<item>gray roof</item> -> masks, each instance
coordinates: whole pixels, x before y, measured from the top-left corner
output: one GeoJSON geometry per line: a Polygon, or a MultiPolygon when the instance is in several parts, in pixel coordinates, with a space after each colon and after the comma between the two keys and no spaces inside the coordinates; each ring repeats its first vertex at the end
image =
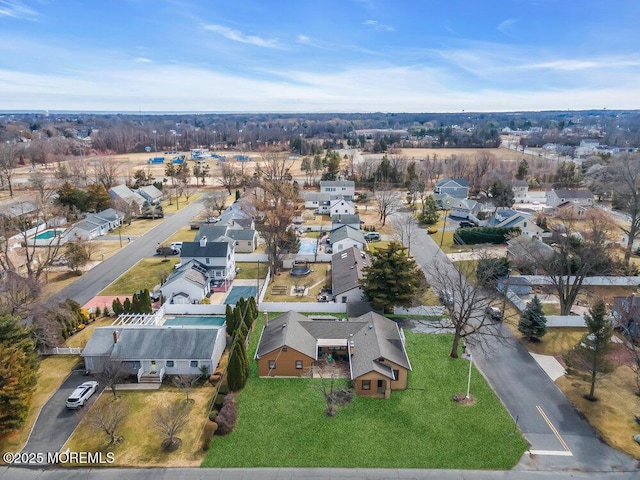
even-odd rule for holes
{"type": "Polygon", "coordinates": [[[145,186],[142,186],[137,189],[142,196],[151,200],[157,200],[163,197],[163,193],[158,188],[153,185],[149,185],[145,186]]]}
{"type": "Polygon", "coordinates": [[[180,254],[180,258],[189,258],[208,257],[213,258],[215,257],[226,258],[229,247],[229,242],[207,242],[205,246],[200,246],[200,242],[183,242],[180,254]]]}
{"type": "Polygon", "coordinates": [[[411,366],[405,350],[400,332],[396,323],[372,311],[349,321],[312,320],[296,312],[290,311],[271,320],[263,330],[256,354],[256,359],[285,346],[296,350],[312,358],[317,359],[317,339],[342,339],[354,342],[354,350],[351,359],[352,379],[372,371],[377,371],[393,379],[393,373],[390,367],[381,363],[381,360],[387,360],[410,370],[411,366]]]}
{"type": "Polygon", "coordinates": [[[524,180],[515,180],[512,182],[512,186],[515,187],[527,187],[528,185],[528,183],[524,180]]]}
{"type": "Polygon", "coordinates": [[[552,191],[554,191],[558,198],[571,198],[590,199],[594,198],[593,194],[589,190],[581,189],[556,189],[552,191]]]}
{"type": "Polygon", "coordinates": [[[462,187],[468,187],[468,183],[467,179],[461,178],[454,179],[448,178],[443,178],[436,183],[436,187],[441,187],[446,185],[447,183],[454,182],[459,186],[462,187]]]}
{"type": "Polygon", "coordinates": [[[363,276],[363,267],[370,264],[368,256],[363,257],[362,253],[356,247],[352,247],[332,255],[331,262],[332,290],[332,294],[335,296],[353,289],[359,287],[359,281],[363,276]]]}
{"type": "Polygon", "coordinates": [[[125,216],[125,214],[113,208],[109,208],[104,210],[97,213],[96,212],[96,216],[111,221],[115,221],[119,219],[123,219],[125,216]]]}
{"type": "Polygon", "coordinates": [[[217,238],[226,234],[229,227],[225,225],[213,224],[215,225],[201,225],[195,236],[195,241],[199,242],[202,237],[207,237],[207,239],[213,239],[217,238]]]}
{"type": "Polygon", "coordinates": [[[331,218],[332,224],[360,224],[360,217],[356,214],[352,215],[344,214],[339,214],[337,215],[332,215],[331,218]]]}
{"type": "Polygon", "coordinates": [[[203,288],[207,285],[207,277],[203,272],[208,268],[195,260],[191,260],[172,272],[168,277],[163,287],[170,283],[179,279],[183,279],[203,288]]]}
{"type": "Polygon", "coordinates": [[[362,231],[354,228],[349,225],[344,225],[337,228],[331,232],[330,237],[332,244],[349,238],[358,242],[364,245],[366,244],[366,240],[362,231]]]}
{"type": "Polygon", "coordinates": [[[231,241],[244,240],[253,240],[256,233],[254,229],[235,228],[225,225],[202,225],[196,235],[195,241],[199,241],[202,237],[206,237],[212,241],[222,241],[221,238],[226,237],[231,241]]]}
{"type": "Polygon", "coordinates": [[[110,327],[96,327],[81,356],[109,356],[113,359],[128,360],[136,360],[153,359],[157,360],[172,359],[211,359],[217,336],[223,330],[219,327],[165,327],[161,326],[155,327],[150,326],[140,327],[110,327]],[[113,331],[118,331],[119,337],[118,342],[114,343],[113,331]]]}
{"type": "Polygon", "coordinates": [[[329,203],[331,199],[338,196],[327,192],[309,192],[304,194],[304,201],[312,201],[325,202],[329,203]]]}
{"type": "Polygon", "coordinates": [[[320,186],[321,188],[326,187],[340,186],[341,187],[354,187],[355,189],[355,182],[350,180],[344,180],[332,181],[326,180],[324,181],[320,181],[320,186]]]}
{"type": "Polygon", "coordinates": [[[125,185],[117,185],[109,189],[109,194],[112,199],[119,198],[128,202],[133,202],[142,205],[146,202],[145,198],[130,189],[125,185]]]}

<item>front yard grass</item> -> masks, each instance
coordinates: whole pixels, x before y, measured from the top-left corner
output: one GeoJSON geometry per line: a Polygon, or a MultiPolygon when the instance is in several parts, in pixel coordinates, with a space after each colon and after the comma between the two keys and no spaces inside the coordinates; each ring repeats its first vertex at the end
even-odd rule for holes
{"type": "MultiPolygon", "coordinates": [[[[447,356],[452,338],[448,335],[429,335],[406,332],[408,353],[413,367],[409,377],[409,390],[394,391],[389,400],[355,397],[349,405],[339,408],[336,416],[330,419],[324,415],[325,404],[321,393],[313,385],[319,380],[301,379],[261,379],[257,377],[257,365],[251,360],[251,375],[246,387],[238,396],[239,418],[235,431],[224,437],[214,436],[208,453],[202,465],[206,467],[295,467],[505,469],[513,467],[526,449],[526,444],[498,399],[476,369],[472,370],[471,393],[477,401],[475,406],[463,407],[452,400],[452,394],[465,391],[469,364],[460,359],[454,360],[447,356]]],[[[248,358],[253,358],[259,334],[253,334],[248,358]]],[[[259,333],[261,326],[259,321],[254,332],[259,333]]]]}
{"type": "Polygon", "coordinates": [[[168,257],[166,261],[163,257],[142,259],[130,269],[103,290],[99,295],[130,295],[145,288],[151,290],[160,283],[162,278],[166,279],[169,274],[173,271],[174,265],[179,262],[179,258],[173,257],[168,257]]]}
{"type": "Polygon", "coordinates": [[[117,391],[117,402],[126,402],[129,406],[130,410],[118,433],[125,440],[114,447],[107,447],[108,439],[104,432],[97,430],[89,425],[88,419],[95,410],[102,408],[114,399],[109,389],[105,390],[81,422],[63,449],[98,452],[112,451],[115,456],[114,466],[143,467],[166,466],[198,466],[203,456],[200,441],[200,433],[207,418],[208,406],[215,389],[208,385],[192,389],[189,397],[194,400],[192,404],[187,425],[177,436],[182,439],[182,446],[174,452],[164,452],[161,448],[162,435],[151,426],[155,408],[168,402],[179,401],[185,399],[185,394],[177,388],[164,385],[158,390],[134,391],[117,391]]]}
{"type": "Polygon", "coordinates": [[[16,452],[20,451],[26,442],[32,427],[36,420],[40,409],[50,397],[60,386],[69,374],[72,369],[79,361],[79,356],[73,355],[53,355],[42,357],[38,372],[38,381],[31,402],[25,423],[21,429],[13,432],[0,438],[0,451],[5,452],[16,452]]]}

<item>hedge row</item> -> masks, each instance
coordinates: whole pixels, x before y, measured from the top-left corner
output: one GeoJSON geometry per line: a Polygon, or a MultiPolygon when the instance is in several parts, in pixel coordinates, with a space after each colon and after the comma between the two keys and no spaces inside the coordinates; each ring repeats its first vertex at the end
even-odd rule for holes
{"type": "Polygon", "coordinates": [[[520,228],[490,227],[475,227],[470,228],[460,228],[456,230],[456,235],[466,244],[501,244],[506,243],[508,235],[514,232],[520,232],[520,228]]]}

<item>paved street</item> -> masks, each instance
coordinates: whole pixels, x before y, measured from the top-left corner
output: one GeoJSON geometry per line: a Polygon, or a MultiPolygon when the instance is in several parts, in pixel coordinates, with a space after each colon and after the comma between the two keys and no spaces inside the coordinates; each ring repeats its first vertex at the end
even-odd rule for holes
{"type": "MultiPolygon", "coordinates": [[[[526,453],[516,469],[573,469],[602,472],[619,470],[632,471],[637,468],[637,461],[609,447],[600,441],[595,432],[573,407],[567,399],[504,324],[500,331],[509,341],[500,340],[489,336],[483,337],[487,349],[473,351],[475,363],[496,392],[530,444],[531,451],[539,453],[530,456],[526,453]]],[[[424,229],[417,229],[411,244],[411,253],[429,278],[431,266],[436,259],[452,266],[448,259],[424,229]]]]}

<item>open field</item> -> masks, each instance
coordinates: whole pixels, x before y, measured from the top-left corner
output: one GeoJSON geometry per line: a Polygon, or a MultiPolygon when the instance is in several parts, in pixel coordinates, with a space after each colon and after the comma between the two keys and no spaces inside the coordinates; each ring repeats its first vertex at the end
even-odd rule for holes
{"type": "Polygon", "coordinates": [[[5,452],[16,452],[20,451],[26,442],[32,427],[36,420],[40,409],[59,387],[67,377],[71,370],[80,360],[80,356],[70,355],[54,355],[50,356],[42,357],[38,372],[38,381],[31,402],[24,426],[20,429],[0,438],[0,451],[5,452]]]}
{"type": "Polygon", "coordinates": [[[208,408],[214,389],[209,384],[192,389],[189,397],[194,400],[192,404],[187,425],[177,436],[183,441],[182,446],[174,452],[164,452],[160,446],[163,436],[154,429],[152,423],[155,408],[176,401],[182,401],[186,395],[177,388],[163,385],[159,390],[133,391],[119,391],[117,402],[126,403],[129,407],[129,413],[118,433],[124,438],[123,442],[111,447],[107,446],[108,438],[104,433],[93,428],[87,421],[93,413],[114,400],[110,390],[105,390],[82,421],[62,450],[69,448],[73,451],[112,452],[116,455],[114,466],[145,467],[199,466],[203,456],[200,441],[200,433],[207,418],[208,408]]]}
{"type": "MultiPolygon", "coordinates": [[[[480,374],[473,370],[471,392],[477,401],[474,406],[464,407],[452,401],[452,394],[465,390],[468,362],[448,358],[447,351],[452,338],[447,335],[423,335],[407,332],[407,348],[414,371],[409,375],[409,390],[394,391],[389,400],[355,397],[350,404],[339,408],[336,416],[330,419],[324,415],[324,401],[315,381],[308,379],[258,379],[256,362],[251,361],[251,375],[246,387],[238,396],[239,418],[235,431],[224,437],[214,437],[202,466],[209,467],[312,467],[441,468],[509,469],[517,463],[526,447],[524,439],[514,429],[513,422],[480,374]]],[[[260,335],[253,335],[249,355],[251,359],[260,335]]],[[[259,321],[255,333],[260,331],[261,326],[259,321]]]]}

